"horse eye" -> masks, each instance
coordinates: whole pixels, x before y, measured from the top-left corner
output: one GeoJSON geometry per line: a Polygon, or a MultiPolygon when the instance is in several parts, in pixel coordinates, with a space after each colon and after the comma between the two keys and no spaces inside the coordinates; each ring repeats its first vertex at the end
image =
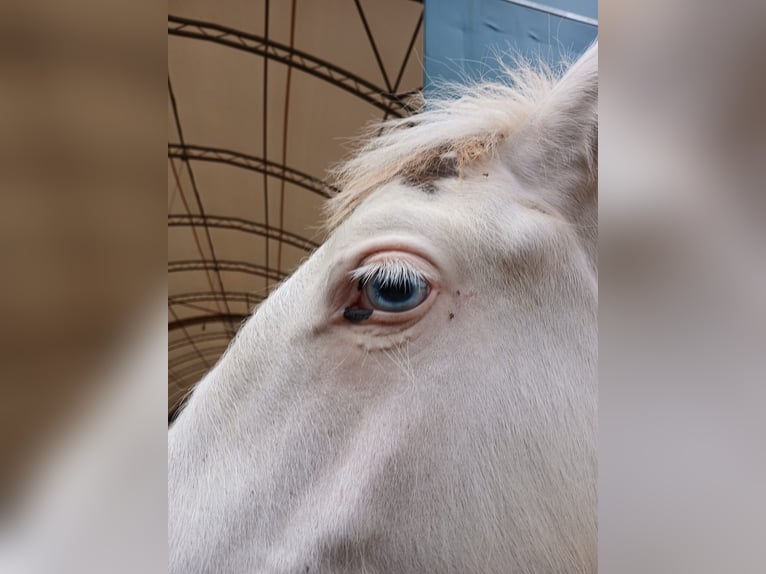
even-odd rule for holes
{"type": "Polygon", "coordinates": [[[430,288],[427,282],[419,278],[409,278],[405,277],[397,281],[388,281],[379,277],[368,281],[363,285],[364,292],[371,306],[375,309],[388,312],[403,312],[414,308],[421,304],[428,296],[430,288]]]}

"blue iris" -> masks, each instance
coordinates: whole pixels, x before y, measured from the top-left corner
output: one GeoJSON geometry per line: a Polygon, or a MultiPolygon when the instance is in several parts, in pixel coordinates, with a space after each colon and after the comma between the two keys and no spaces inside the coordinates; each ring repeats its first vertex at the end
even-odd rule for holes
{"type": "Polygon", "coordinates": [[[403,312],[414,308],[421,304],[427,297],[429,293],[429,287],[426,281],[417,277],[405,277],[397,281],[392,281],[379,277],[367,281],[364,286],[365,293],[371,305],[377,310],[389,312],[403,312]]]}

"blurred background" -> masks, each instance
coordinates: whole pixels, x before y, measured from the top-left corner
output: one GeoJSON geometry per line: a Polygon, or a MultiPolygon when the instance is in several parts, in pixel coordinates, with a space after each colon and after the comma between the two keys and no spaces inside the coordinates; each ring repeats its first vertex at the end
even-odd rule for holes
{"type": "Polygon", "coordinates": [[[157,81],[165,81],[165,36],[145,24],[152,12],[134,5],[91,3],[70,6],[55,2],[1,4],[0,9],[0,240],[0,383],[0,506],[6,503],[20,471],[72,413],[102,385],[100,373],[124,345],[137,315],[164,289],[165,258],[164,173],[164,109],[156,94],[157,81]]]}
{"type": "Polygon", "coordinates": [[[165,435],[166,431],[166,330],[165,290],[167,221],[165,198],[166,142],[164,94],[166,82],[165,6],[133,2],[55,1],[0,3],[0,344],[0,572],[151,572],[164,560],[165,435]]]}

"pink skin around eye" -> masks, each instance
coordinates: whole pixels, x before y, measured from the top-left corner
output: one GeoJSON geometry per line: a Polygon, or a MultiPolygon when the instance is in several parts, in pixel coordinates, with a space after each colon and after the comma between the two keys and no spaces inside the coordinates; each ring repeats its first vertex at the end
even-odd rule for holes
{"type": "Polygon", "coordinates": [[[441,275],[439,258],[434,256],[428,243],[417,237],[389,236],[361,242],[343,254],[336,262],[328,279],[330,287],[327,301],[329,314],[326,321],[339,326],[352,327],[355,323],[343,317],[347,309],[360,309],[356,314],[357,323],[361,326],[374,324],[407,326],[416,322],[426,313],[434,302],[441,289],[441,275]],[[423,302],[413,309],[401,312],[389,312],[373,309],[358,287],[358,280],[349,279],[354,271],[365,266],[381,262],[387,260],[397,260],[418,271],[427,278],[429,285],[429,294],[423,302]]]}

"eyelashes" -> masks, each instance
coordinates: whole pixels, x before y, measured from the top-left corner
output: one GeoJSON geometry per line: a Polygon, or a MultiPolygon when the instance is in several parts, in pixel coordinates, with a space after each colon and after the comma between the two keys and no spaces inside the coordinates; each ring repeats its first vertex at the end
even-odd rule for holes
{"type": "Polygon", "coordinates": [[[351,272],[351,280],[359,282],[360,288],[365,285],[373,281],[382,287],[403,287],[403,286],[430,282],[430,278],[420,270],[411,266],[400,260],[396,259],[384,259],[384,260],[367,264],[358,268],[351,272]]]}

